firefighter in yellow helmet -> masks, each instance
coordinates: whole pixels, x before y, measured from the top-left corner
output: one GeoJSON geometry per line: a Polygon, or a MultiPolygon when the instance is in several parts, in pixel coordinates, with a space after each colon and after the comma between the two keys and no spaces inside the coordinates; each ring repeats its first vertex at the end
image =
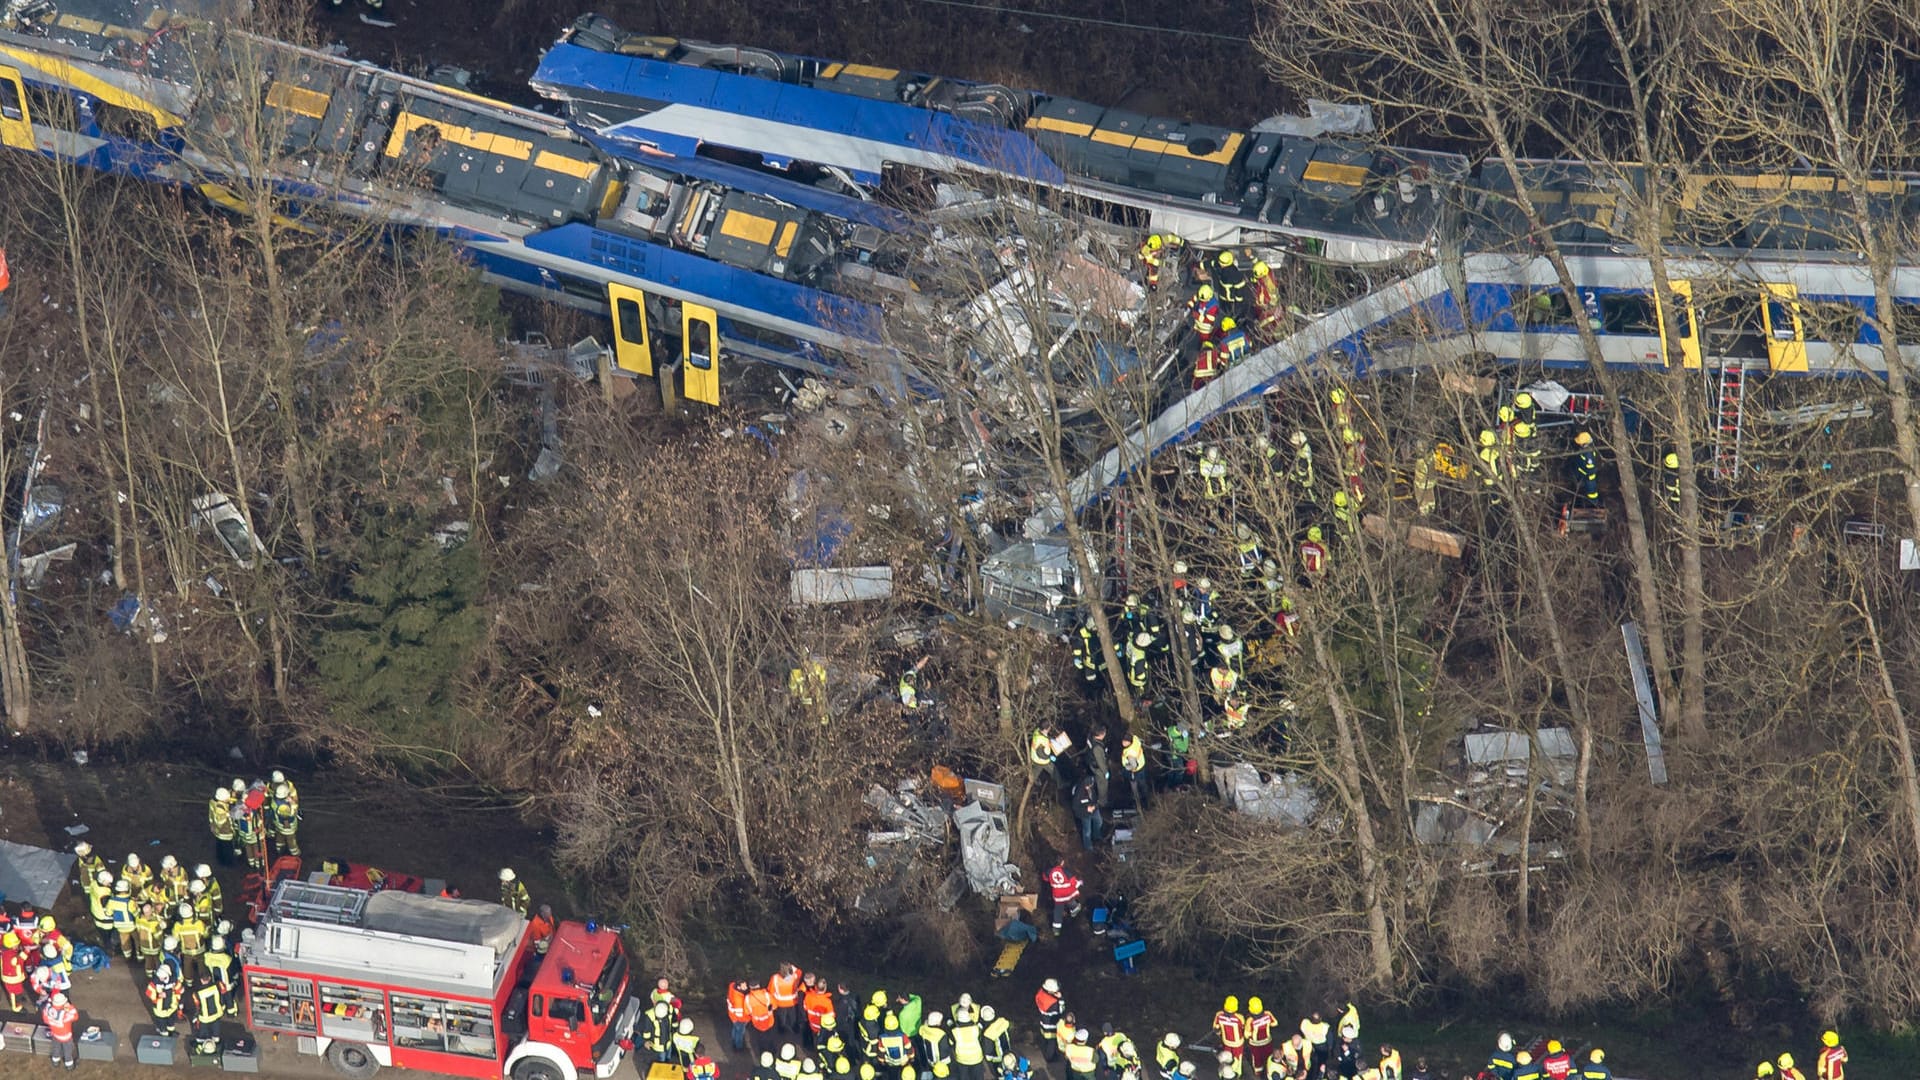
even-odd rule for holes
{"type": "Polygon", "coordinates": [[[1837,1031],[1827,1030],[1821,1036],[1822,1049],[1816,1063],[1816,1080],[1845,1080],[1845,1064],[1847,1060],[1847,1050],[1841,1045],[1837,1031]]]}

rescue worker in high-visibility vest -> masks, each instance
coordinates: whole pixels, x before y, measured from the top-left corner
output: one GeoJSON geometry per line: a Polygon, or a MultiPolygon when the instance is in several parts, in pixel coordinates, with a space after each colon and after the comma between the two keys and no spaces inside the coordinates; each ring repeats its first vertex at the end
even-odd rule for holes
{"type": "Polygon", "coordinates": [[[110,949],[115,939],[115,931],[110,903],[113,895],[113,877],[109,871],[101,868],[89,885],[87,893],[91,918],[102,946],[110,949]]]}
{"type": "Polygon", "coordinates": [[[1804,1074],[1795,1066],[1795,1060],[1791,1054],[1783,1052],[1776,1060],[1777,1074],[1781,1080],[1805,1080],[1804,1074]]]}
{"type": "Polygon", "coordinates": [[[1577,434],[1574,440],[1576,451],[1569,464],[1573,484],[1576,506],[1599,507],[1601,500],[1598,480],[1599,465],[1597,456],[1592,448],[1593,439],[1590,433],[1584,431],[1577,434]]]}
{"type": "Polygon", "coordinates": [[[1162,275],[1162,265],[1167,253],[1164,240],[1159,234],[1155,233],[1147,236],[1137,250],[1137,255],[1144,269],[1144,281],[1149,290],[1159,288],[1162,275]]]}
{"type": "Polygon", "coordinates": [[[780,1047],[773,1066],[777,1080],[798,1080],[803,1071],[802,1062],[793,1043],[785,1043],[780,1047]]]}
{"type": "Polygon", "coordinates": [[[233,809],[233,796],[231,790],[223,785],[216,788],[208,803],[208,825],[213,838],[216,859],[222,866],[231,865],[243,854],[236,839],[233,809]]]}
{"type": "Polygon", "coordinates": [[[1098,1065],[1097,1052],[1091,1041],[1089,1033],[1083,1028],[1075,1030],[1073,1041],[1061,1047],[1061,1051],[1066,1063],[1069,1075],[1076,1080],[1093,1080],[1098,1065]]]}
{"type": "Polygon", "coordinates": [[[1582,1067],[1580,1074],[1580,1080],[1613,1080],[1612,1074],[1609,1067],[1605,1065],[1605,1055],[1603,1049],[1595,1048],[1590,1051],[1587,1064],[1582,1067]]]}
{"type": "Polygon", "coordinates": [[[197,916],[209,926],[218,916],[207,893],[205,882],[194,880],[189,883],[189,894],[188,901],[197,916]]]}
{"type": "Polygon", "coordinates": [[[916,1059],[930,1072],[935,1080],[948,1080],[952,1073],[953,1055],[953,1044],[950,1034],[943,1025],[944,1015],[936,1011],[928,1014],[919,1027],[915,1037],[918,1043],[916,1059]]]}
{"type": "Polygon", "coordinates": [[[1497,495],[1497,487],[1502,474],[1503,464],[1502,455],[1497,443],[1497,435],[1493,430],[1483,429],[1479,432],[1477,456],[1480,463],[1480,474],[1484,487],[1497,495]]]}
{"type": "Polygon", "coordinates": [[[1515,1044],[1511,1035],[1506,1032],[1500,1032],[1496,1042],[1496,1047],[1483,1070],[1493,1075],[1494,1080],[1511,1080],[1516,1067],[1515,1044]]]}
{"type": "Polygon", "coordinates": [[[1225,314],[1243,320],[1249,314],[1248,301],[1248,274],[1235,253],[1229,250],[1223,250],[1216,257],[1210,272],[1225,314]]]}
{"type": "Polygon", "coordinates": [[[274,835],[274,842],[283,854],[297,855],[301,854],[297,835],[300,819],[300,811],[298,799],[291,784],[283,782],[273,784],[271,798],[267,805],[269,821],[274,835]]]}
{"type": "Polygon", "coordinates": [[[1222,370],[1244,360],[1250,350],[1250,341],[1245,331],[1235,318],[1228,316],[1221,320],[1221,337],[1219,363],[1222,370]]]}
{"type": "Polygon", "coordinates": [[[1203,483],[1203,498],[1212,501],[1224,499],[1232,494],[1233,484],[1225,461],[1218,446],[1208,446],[1204,452],[1199,467],[1199,473],[1203,483]]]}
{"type": "Polygon", "coordinates": [[[1178,1080],[1181,1062],[1181,1037],[1176,1032],[1167,1032],[1155,1049],[1155,1067],[1157,1080],[1178,1080]]]}
{"type": "Polygon", "coordinates": [[[1075,669],[1080,672],[1084,683],[1092,685],[1098,683],[1105,670],[1104,654],[1094,620],[1089,617],[1077,631],[1074,645],[1073,660],[1075,669]]]}
{"type": "Polygon", "coordinates": [[[881,1006],[869,1004],[864,1007],[857,1029],[862,1056],[872,1063],[879,1063],[878,1039],[884,1031],[884,1021],[881,1006]]]}
{"type": "Polygon", "coordinates": [[[1066,1015],[1066,1003],[1060,986],[1056,979],[1049,977],[1043,981],[1042,987],[1036,992],[1034,999],[1039,1018],[1039,1025],[1042,1035],[1042,1053],[1050,1060],[1056,1059],[1058,1050],[1057,1035],[1062,1021],[1066,1015]]]}
{"type": "Polygon", "coordinates": [[[179,944],[184,978],[191,983],[204,969],[203,961],[210,935],[209,925],[197,915],[190,903],[181,903],[176,910],[177,917],[170,932],[179,944]]]}
{"type": "Polygon", "coordinates": [[[1211,285],[1201,285],[1186,309],[1190,327],[1203,344],[1214,340],[1218,334],[1222,310],[1211,285]]]}
{"type": "Polygon", "coordinates": [[[1028,761],[1031,777],[1037,781],[1043,774],[1057,786],[1061,783],[1057,767],[1057,756],[1053,749],[1052,729],[1042,726],[1031,733],[1029,738],[1028,761]]]}
{"type": "Polygon", "coordinates": [[[1541,453],[1535,425],[1527,420],[1517,420],[1510,426],[1512,463],[1515,471],[1520,477],[1528,477],[1537,473],[1540,467],[1541,453]]]}
{"type": "Polygon", "coordinates": [[[153,879],[153,871],[134,853],[130,853],[126,859],[119,876],[128,880],[136,895],[143,893],[148,885],[153,879]]]}
{"type": "Polygon", "coordinates": [[[1539,1064],[1535,1063],[1530,1051],[1522,1050],[1515,1054],[1515,1067],[1513,1073],[1513,1080],[1543,1080],[1543,1071],[1539,1064]]]}
{"type": "Polygon", "coordinates": [[[1669,451],[1664,455],[1662,463],[1663,471],[1663,487],[1668,508],[1677,515],[1680,511],[1682,486],[1680,457],[1677,452],[1669,451]]]}
{"type": "Polygon", "coordinates": [[[109,916],[121,957],[130,959],[134,954],[134,935],[137,913],[129,884],[122,879],[115,882],[107,903],[109,916]]]}
{"type": "Polygon", "coordinates": [[[179,863],[175,857],[170,855],[163,856],[156,879],[164,883],[168,900],[175,905],[188,899],[189,890],[189,878],[186,868],[179,863]]]}
{"type": "Polygon", "coordinates": [[[146,995],[156,1034],[169,1038],[175,1034],[176,1024],[182,1014],[182,995],[181,990],[170,969],[163,969],[147,984],[146,995]]]}
{"type": "Polygon", "coordinates": [[[228,948],[228,942],[224,935],[216,934],[210,939],[208,951],[202,959],[214,983],[220,990],[229,1010],[236,1006],[234,959],[228,948]]]}
{"type": "Polygon", "coordinates": [[[1131,1069],[1137,1069],[1139,1064],[1130,1038],[1122,1031],[1108,1031],[1097,1043],[1099,1075],[1105,1080],[1119,1080],[1131,1069]]]}
{"type": "Polygon", "coordinates": [[[74,950],[74,942],[69,936],[59,929],[55,917],[50,914],[38,915],[36,941],[43,949],[50,946],[54,949],[62,972],[70,975],[73,969],[72,960],[74,950]]]}
{"type": "Polygon", "coordinates": [[[745,980],[737,980],[728,985],[725,1000],[725,1006],[730,1025],[730,1043],[733,1050],[737,1053],[746,1051],[747,1046],[747,1032],[749,1028],[749,1015],[747,1007],[747,995],[750,988],[745,980]]]}
{"type": "Polygon", "coordinates": [[[681,1018],[671,1038],[672,1060],[684,1069],[689,1068],[701,1054],[701,1041],[693,1029],[693,1021],[689,1018],[681,1018]]]}
{"type": "Polygon", "coordinates": [[[1211,338],[1201,339],[1196,355],[1194,368],[1190,384],[1190,391],[1198,391],[1220,375],[1224,369],[1225,365],[1221,342],[1211,338]]]}
{"type": "Polygon", "coordinates": [[[509,867],[503,867],[499,872],[498,877],[501,888],[500,904],[513,910],[524,917],[528,914],[531,904],[530,895],[524,883],[519,880],[516,873],[509,867]]]}
{"type": "Polygon", "coordinates": [[[1403,1074],[1403,1065],[1402,1058],[1398,1050],[1390,1045],[1383,1044],[1379,1050],[1379,1062],[1378,1069],[1381,1080],[1402,1080],[1403,1074]]]}
{"type": "Polygon", "coordinates": [[[1242,577],[1251,577],[1256,573],[1264,557],[1256,537],[1249,526],[1239,522],[1235,527],[1235,553],[1242,577]]]}
{"type": "Polygon", "coordinates": [[[1257,259],[1252,263],[1251,304],[1255,320],[1254,335],[1263,343],[1275,341],[1284,334],[1283,315],[1278,284],[1269,265],[1257,259]]]}
{"type": "Polygon", "coordinates": [[[1134,804],[1136,809],[1145,810],[1148,802],[1148,786],[1146,776],[1146,758],[1144,741],[1129,731],[1123,738],[1120,749],[1120,764],[1128,781],[1134,804]]]}
{"type": "Polygon", "coordinates": [[[1266,1074],[1268,1061],[1272,1053],[1274,1039],[1277,1032],[1277,1021],[1273,1013],[1267,1010],[1262,999],[1256,996],[1249,999],[1245,1021],[1245,1055],[1249,1077],[1253,1080],[1261,1080],[1266,1074]]]}
{"type": "Polygon", "coordinates": [[[256,870],[263,870],[265,866],[267,845],[265,816],[262,811],[249,808],[244,801],[244,796],[237,796],[233,820],[236,839],[242,849],[248,866],[256,870]]]}
{"type": "Polygon", "coordinates": [[[1215,1015],[1212,1021],[1212,1028],[1218,1040],[1221,1051],[1229,1054],[1237,1061],[1243,1056],[1245,1044],[1245,1019],[1240,1010],[1240,999],[1236,996],[1229,996],[1224,999],[1222,1007],[1215,1015]]]}
{"type": "Polygon", "coordinates": [[[195,983],[192,1031],[196,1052],[203,1055],[218,1052],[220,1044],[220,1024],[226,1014],[224,995],[208,973],[203,973],[195,983]]]}
{"type": "Polygon", "coordinates": [[[1011,1022],[1008,1018],[1001,1016],[990,1006],[982,1006],[980,1010],[980,1018],[983,1024],[982,1039],[988,1063],[999,1061],[1011,1052],[1011,1022]]]}
{"type": "Polygon", "coordinates": [[[1317,1010],[1301,1020],[1300,1031],[1306,1043],[1306,1067],[1309,1080],[1315,1080],[1326,1075],[1328,1062],[1328,1041],[1332,1026],[1325,1021],[1317,1010]]]}
{"type": "Polygon", "coordinates": [[[1128,642],[1125,659],[1127,680],[1130,687],[1137,693],[1145,692],[1148,684],[1150,673],[1150,657],[1154,639],[1149,633],[1141,632],[1128,642]]]}
{"type": "Polygon", "coordinates": [[[224,910],[223,890],[217,878],[213,876],[212,867],[203,863],[196,866],[193,873],[194,880],[202,883],[210,905],[217,918],[224,910]]]}
{"type": "Polygon", "coordinates": [[[1845,1080],[1845,1065],[1847,1061],[1847,1051],[1841,1044],[1837,1032],[1833,1030],[1826,1030],[1821,1037],[1822,1048],[1816,1062],[1816,1080],[1845,1080]]]}
{"type": "Polygon", "coordinates": [[[671,1060],[671,1041],[674,1025],[670,1006],[665,1003],[654,1003],[641,1017],[635,1028],[641,1044],[652,1054],[655,1064],[671,1060]]]}
{"type": "Polygon", "coordinates": [[[1351,535],[1356,527],[1356,517],[1353,497],[1346,491],[1336,491],[1331,500],[1331,514],[1334,522],[1338,527],[1337,531],[1343,535],[1351,535]]]}
{"type": "Polygon", "coordinates": [[[970,1006],[955,1014],[954,1022],[948,1030],[951,1039],[953,1065],[957,1080],[985,1080],[986,1045],[983,1036],[985,1026],[977,1013],[970,1006]]]}
{"type": "Polygon", "coordinates": [[[28,955],[17,933],[11,930],[0,936],[0,989],[5,991],[10,1012],[21,1012],[25,1006],[29,976],[27,967],[28,955]]]}
{"type": "Polygon", "coordinates": [[[791,699],[816,714],[822,726],[830,721],[829,708],[830,704],[827,693],[827,672],[824,664],[816,657],[810,656],[789,671],[788,692],[791,699]]]}
{"type": "Polygon", "coordinates": [[[910,1040],[901,1030],[899,1018],[891,1011],[883,1015],[881,1035],[877,1041],[880,1060],[883,1065],[896,1071],[912,1063],[913,1049],[910,1040]]]}
{"type": "MultiPolygon", "coordinates": [[[[103,858],[95,852],[91,843],[83,840],[75,845],[75,870],[83,889],[89,896],[96,890],[99,874],[108,871],[103,858]]],[[[106,889],[101,891],[109,891],[113,878],[109,876],[106,889]]]]}
{"type": "Polygon", "coordinates": [[[1314,486],[1315,479],[1312,447],[1306,434],[1301,431],[1294,431],[1290,437],[1290,443],[1294,449],[1294,460],[1288,476],[1302,494],[1310,493],[1314,486]]]}
{"type": "Polygon", "coordinates": [[[1325,571],[1328,561],[1328,550],[1325,544],[1323,530],[1319,525],[1308,526],[1304,538],[1298,547],[1302,570],[1307,573],[1316,575],[1325,571]]]}
{"type": "Polygon", "coordinates": [[[1303,1035],[1296,1031],[1281,1042],[1277,1051],[1269,1058],[1268,1071],[1268,1080],[1301,1080],[1305,1077],[1307,1060],[1309,1051],[1303,1035]]]}
{"type": "Polygon", "coordinates": [[[158,966],[167,925],[166,921],[160,914],[157,906],[149,901],[141,904],[135,920],[134,939],[137,953],[146,975],[152,978],[158,966]]]}

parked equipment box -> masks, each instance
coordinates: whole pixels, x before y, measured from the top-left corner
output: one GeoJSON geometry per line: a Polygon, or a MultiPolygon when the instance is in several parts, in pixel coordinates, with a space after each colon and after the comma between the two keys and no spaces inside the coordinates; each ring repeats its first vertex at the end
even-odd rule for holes
{"type": "Polygon", "coordinates": [[[133,1030],[136,1059],[140,1064],[172,1067],[179,1058],[180,1043],[178,1035],[160,1036],[152,1027],[140,1027],[133,1030]]]}
{"type": "Polygon", "coordinates": [[[21,1022],[8,1022],[0,1026],[0,1044],[8,1051],[31,1053],[33,1049],[32,1040],[35,1025],[21,1022]]]}
{"type": "Polygon", "coordinates": [[[258,1073],[260,1068],[257,1044],[252,1037],[243,1035],[229,1037],[225,1040],[221,1066],[224,1072],[258,1073]]]}
{"type": "Polygon", "coordinates": [[[118,1037],[106,1021],[84,1018],[77,1026],[76,1045],[78,1059],[86,1061],[114,1061],[117,1055],[118,1037]]]}

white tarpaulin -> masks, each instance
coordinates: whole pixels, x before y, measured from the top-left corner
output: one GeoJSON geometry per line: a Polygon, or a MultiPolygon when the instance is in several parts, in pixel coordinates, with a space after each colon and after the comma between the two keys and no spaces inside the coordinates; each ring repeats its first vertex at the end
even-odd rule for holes
{"type": "Polygon", "coordinates": [[[0,899],[16,903],[30,903],[37,908],[49,908],[54,904],[67,883],[69,871],[76,859],[72,854],[0,840],[0,899]]]}

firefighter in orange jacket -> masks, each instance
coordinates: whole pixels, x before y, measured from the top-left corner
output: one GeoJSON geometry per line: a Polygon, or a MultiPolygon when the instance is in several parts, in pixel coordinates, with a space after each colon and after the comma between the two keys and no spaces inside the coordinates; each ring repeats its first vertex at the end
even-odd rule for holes
{"type": "Polygon", "coordinates": [[[1218,1038],[1221,1051],[1231,1055],[1237,1062],[1244,1053],[1246,1035],[1245,1018],[1240,1011],[1240,1002],[1237,996],[1229,996],[1224,1000],[1222,1008],[1213,1018],[1212,1027],[1218,1038]]]}
{"type": "Polygon", "coordinates": [[[1816,1080],[1844,1080],[1844,1069],[1847,1058],[1847,1051],[1840,1043],[1838,1033],[1833,1030],[1826,1030],[1821,1037],[1822,1048],[1816,1063],[1816,1080]]]}
{"type": "Polygon", "coordinates": [[[1255,319],[1254,333],[1263,343],[1276,340],[1283,335],[1282,313],[1278,283],[1267,263],[1256,259],[1252,266],[1251,301],[1255,319]]]}
{"type": "Polygon", "coordinates": [[[1256,996],[1249,999],[1245,1021],[1245,1040],[1247,1063],[1247,1075],[1255,1080],[1265,1077],[1277,1027],[1277,1020],[1271,1012],[1265,1009],[1262,999],[1256,996]]]}

